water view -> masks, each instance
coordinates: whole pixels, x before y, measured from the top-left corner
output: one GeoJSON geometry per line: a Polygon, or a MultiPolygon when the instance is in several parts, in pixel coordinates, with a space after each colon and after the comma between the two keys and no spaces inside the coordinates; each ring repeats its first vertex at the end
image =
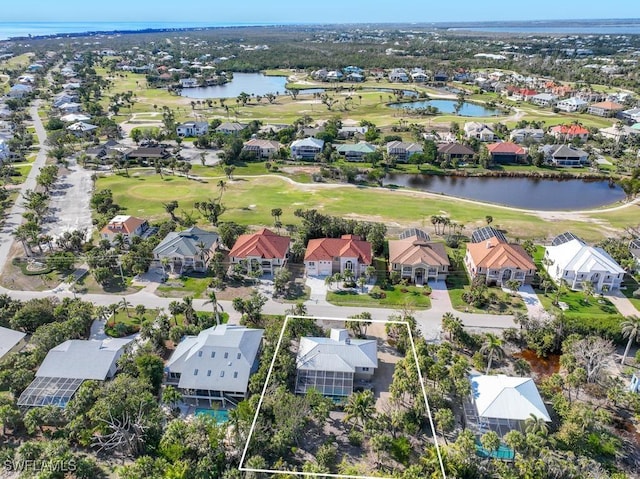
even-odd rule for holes
{"type": "Polygon", "coordinates": [[[250,95],[264,95],[268,93],[281,94],[285,93],[285,86],[287,82],[287,77],[283,76],[267,76],[261,73],[233,73],[233,80],[223,85],[192,88],[183,88],[180,94],[185,97],[198,99],[221,98],[234,98],[244,92],[250,95]]]}
{"type": "MultiPolygon", "coordinates": [[[[434,99],[432,100],[417,101],[398,103],[393,103],[389,105],[391,108],[402,109],[417,109],[426,108],[430,106],[438,109],[440,113],[450,114],[455,113],[456,101],[454,100],[440,99],[434,99]]],[[[476,117],[498,116],[503,113],[498,109],[489,108],[473,103],[465,102],[459,112],[459,116],[476,117]]]]}
{"type": "Polygon", "coordinates": [[[623,200],[625,196],[623,191],[616,185],[611,185],[607,180],[588,181],[577,179],[562,180],[518,177],[463,177],[405,174],[388,174],[383,184],[408,187],[436,193],[527,209],[546,210],[579,210],[599,207],[623,200]]]}

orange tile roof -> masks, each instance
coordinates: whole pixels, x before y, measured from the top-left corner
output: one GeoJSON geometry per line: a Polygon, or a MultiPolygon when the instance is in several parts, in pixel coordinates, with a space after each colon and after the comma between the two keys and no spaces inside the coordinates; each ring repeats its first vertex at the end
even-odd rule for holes
{"type": "Polygon", "coordinates": [[[585,128],[580,125],[574,124],[569,125],[558,125],[551,128],[552,132],[561,134],[566,135],[573,136],[589,134],[589,130],[585,128]]]}
{"type": "Polygon", "coordinates": [[[335,257],[357,258],[359,262],[369,265],[372,261],[372,252],[370,243],[361,239],[356,235],[345,235],[340,238],[329,238],[313,239],[308,242],[304,260],[307,261],[331,260],[335,257]]]}
{"type": "Polygon", "coordinates": [[[253,234],[248,234],[240,235],[229,253],[230,257],[242,258],[255,257],[266,259],[284,258],[289,248],[290,238],[285,236],[280,236],[265,228],[253,234]]]}
{"type": "Polygon", "coordinates": [[[119,215],[114,218],[106,225],[101,229],[101,233],[112,234],[116,235],[120,233],[125,234],[130,234],[134,232],[139,226],[143,224],[146,220],[138,218],[132,216],[128,216],[124,217],[119,215]]]}
{"type": "Polygon", "coordinates": [[[524,148],[516,144],[508,142],[502,142],[500,143],[494,143],[487,146],[487,148],[491,154],[498,153],[506,153],[519,155],[523,155],[527,152],[524,148]]]}
{"type": "Polygon", "coordinates": [[[389,263],[396,263],[404,265],[414,265],[425,264],[431,266],[448,266],[450,263],[444,245],[441,243],[427,242],[414,236],[401,240],[389,240],[389,263]]]}
{"type": "Polygon", "coordinates": [[[480,267],[490,269],[515,268],[522,270],[536,270],[535,265],[530,257],[520,245],[504,243],[500,241],[497,238],[493,237],[479,243],[467,243],[467,249],[476,267],[480,267]]]}
{"type": "Polygon", "coordinates": [[[601,108],[607,110],[622,110],[626,107],[623,107],[625,106],[618,103],[609,101],[605,101],[603,102],[602,102],[591,105],[592,107],[601,108]]]}

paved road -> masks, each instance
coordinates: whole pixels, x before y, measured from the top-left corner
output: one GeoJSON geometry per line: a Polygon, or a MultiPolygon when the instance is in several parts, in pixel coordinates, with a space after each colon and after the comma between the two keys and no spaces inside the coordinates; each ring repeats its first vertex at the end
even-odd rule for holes
{"type": "Polygon", "coordinates": [[[6,217],[0,229],[0,265],[6,265],[13,242],[13,231],[24,222],[22,215],[24,211],[22,196],[26,190],[34,190],[36,187],[36,180],[41,168],[46,164],[48,148],[44,143],[46,139],[46,132],[38,113],[38,108],[40,104],[40,100],[36,100],[34,105],[30,109],[30,114],[33,119],[33,124],[35,128],[40,149],[29,173],[24,183],[19,187],[20,195],[6,217]]]}

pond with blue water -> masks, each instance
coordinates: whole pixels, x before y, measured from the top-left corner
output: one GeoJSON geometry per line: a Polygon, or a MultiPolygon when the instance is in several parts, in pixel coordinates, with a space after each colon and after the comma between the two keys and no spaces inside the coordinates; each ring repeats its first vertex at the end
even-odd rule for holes
{"type": "MultiPolygon", "coordinates": [[[[396,103],[392,103],[388,106],[395,109],[402,109],[415,110],[424,109],[428,107],[435,107],[440,113],[447,114],[454,114],[457,102],[456,100],[440,99],[433,99],[431,100],[416,101],[396,103]]],[[[464,102],[458,114],[459,116],[474,117],[482,117],[499,116],[504,114],[501,110],[487,107],[477,104],[468,102],[464,102]]]]}

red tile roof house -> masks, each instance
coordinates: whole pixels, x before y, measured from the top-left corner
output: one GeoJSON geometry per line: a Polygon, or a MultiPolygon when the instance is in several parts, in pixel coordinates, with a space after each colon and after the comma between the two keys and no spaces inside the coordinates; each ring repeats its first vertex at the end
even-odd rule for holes
{"type": "Polygon", "coordinates": [[[313,239],[309,241],[304,258],[305,274],[309,276],[328,276],[338,272],[342,274],[346,270],[351,270],[356,278],[365,272],[366,268],[372,264],[372,253],[371,244],[356,235],[344,235],[340,238],[331,238],[313,239]]]}
{"type": "Polygon", "coordinates": [[[273,274],[277,268],[284,266],[289,256],[290,238],[285,236],[280,236],[265,228],[264,228],[253,234],[245,234],[239,236],[229,254],[229,259],[232,264],[241,264],[247,267],[247,273],[260,269],[266,274],[273,274]]]}
{"type": "Polygon", "coordinates": [[[102,229],[100,233],[102,239],[106,239],[111,243],[113,243],[115,238],[118,234],[122,234],[126,242],[129,243],[134,236],[142,236],[143,234],[149,227],[147,220],[142,219],[126,215],[117,215],[106,225],[102,229]]]}
{"type": "Polygon", "coordinates": [[[527,154],[524,148],[514,143],[506,142],[494,143],[486,146],[491,156],[491,161],[494,163],[514,163],[525,162],[527,154]]]}
{"type": "Polygon", "coordinates": [[[576,138],[583,142],[588,140],[589,134],[589,130],[580,125],[572,124],[570,125],[559,125],[555,126],[550,129],[550,134],[559,140],[573,141],[576,138]]]}

